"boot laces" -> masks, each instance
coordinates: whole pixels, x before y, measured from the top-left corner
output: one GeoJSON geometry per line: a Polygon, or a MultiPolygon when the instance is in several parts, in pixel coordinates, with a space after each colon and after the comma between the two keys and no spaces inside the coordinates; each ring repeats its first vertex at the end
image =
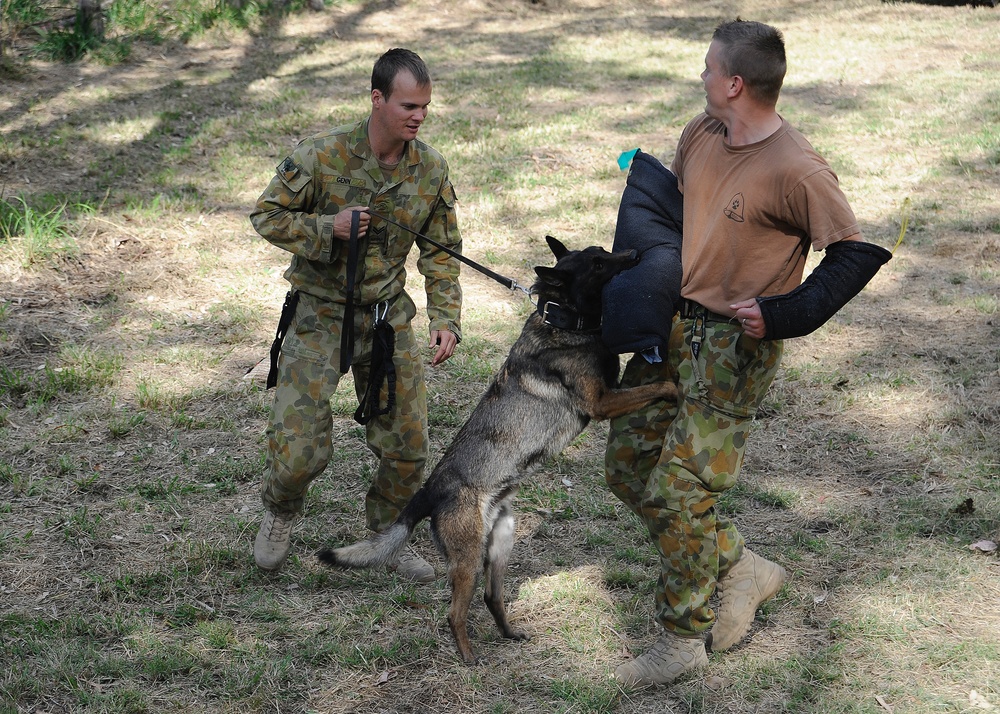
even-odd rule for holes
{"type": "Polygon", "coordinates": [[[651,662],[661,664],[667,659],[669,654],[674,647],[674,644],[664,637],[660,637],[640,659],[644,658],[651,662]]]}
{"type": "Polygon", "coordinates": [[[265,526],[265,537],[271,541],[283,541],[289,536],[293,520],[291,517],[284,517],[279,514],[271,513],[268,521],[265,526]]]}
{"type": "Polygon", "coordinates": [[[418,561],[423,561],[423,559],[416,553],[411,545],[407,545],[399,554],[397,562],[397,565],[401,565],[405,563],[414,563],[418,561]]]}

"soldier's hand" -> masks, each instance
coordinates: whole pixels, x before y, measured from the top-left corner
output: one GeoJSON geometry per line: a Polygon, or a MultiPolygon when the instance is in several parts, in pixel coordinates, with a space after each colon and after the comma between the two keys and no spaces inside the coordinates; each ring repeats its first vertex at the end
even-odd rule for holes
{"type": "Polygon", "coordinates": [[[753,338],[760,339],[764,338],[766,331],[766,325],[758,303],[755,299],[751,299],[731,304],[730,308],[736,311],[736,317],[739,321],[747,335],[753,338]]]}
{"type": "Polygon", "coordinates": [[[429,347],[433,348],[437,347],[431,361],[431,366],[435,366],[445,361],[452,356],[458,341],[456,335],[449,330],[432,330],[430,334],[430,342],[429,347]]]}
{"type": "Polygon", "coordinates": [[[358,238],[364,237],[367,233],[369,224],[371,220],[371,216],[368,212],[368,208],[361,206],[352,206],[343,208],[334,218],[333,234],[336,239],[348,241],[350,237],[352,217],[352,213],[359,212],[359,219],[358,238]]]}

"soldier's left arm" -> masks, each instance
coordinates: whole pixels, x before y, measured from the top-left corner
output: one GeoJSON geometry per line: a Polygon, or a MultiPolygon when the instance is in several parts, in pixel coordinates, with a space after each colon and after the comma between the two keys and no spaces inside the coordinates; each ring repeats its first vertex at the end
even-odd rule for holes
{"type": "Polygon", "coordinates": [[[769,339],[785,339],[804,336],[819,328],[859,293],[893,255],[882,247],[862,241],[855,216],[840,188],[835,173],[827,168],[823,171],[818,171],[799,183],[786,200],[796,216],[796,223],[810,239],[814,248],[824,250],[825,254],[820,263],[798,287],[785,294],[755,297],[756,306],[738,302],[731,306],[750,337],[769,339]]]}
{"type": "Polygon", "coordinates": [[[885,248],[855,239],[845,239],[827,246],[824,257],[804,282],[787,294],[756,298],[765,339],[787,339],[806,335],[819,328],[860,292],[893,255],[885,248]]]}
{"type": "MultiPolygon", "coordinates": [[[[421,252],[417,262],[418,269],[425,279],[429,328],[432,338],[432,347],[436,342],[441,346],[447,346],[450,340],[435,340],[435,334],[446,330],[454,335],[455,343],[449,345],[451,351],[461,339],[461,316],[462,293],[459,281],[460,261],[428,243],[417,240],[421,252]]],[[[454,188],[446,177],[432,213],[422,232],[434,240],[458,252],[462,250],[462,238],[458,225],[455,205],[456,199],[454,188]]],[[[446,355],[435,361],[440,362],[450,356],[450,350],[446,355]]]]}

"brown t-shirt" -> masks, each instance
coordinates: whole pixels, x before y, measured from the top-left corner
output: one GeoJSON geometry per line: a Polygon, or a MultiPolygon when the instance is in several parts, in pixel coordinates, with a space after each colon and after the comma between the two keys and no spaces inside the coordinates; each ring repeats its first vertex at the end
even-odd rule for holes
{"type": "Polygon", "coordinates": [[[800,284],[810,244],[816,251],[861,231],[832,169],[799,132],[782,119],[781,128],[762,142],[732,148],[724,140],[726,130],[722,123],[701,113],[684,128],[671,169],[676,174],[683,199],[682,296],[720,314],[733,315],[730,304],[751,298],[788,293],[800,284]]]}

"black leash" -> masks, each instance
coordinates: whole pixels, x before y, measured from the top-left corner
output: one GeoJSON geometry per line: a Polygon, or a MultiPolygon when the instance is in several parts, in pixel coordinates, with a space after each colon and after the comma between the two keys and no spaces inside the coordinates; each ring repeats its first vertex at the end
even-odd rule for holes
{"type": "MultiPolygon", "coordinates": [[[[370,373],[365,392],[353,417],[357,423],[365,425],[375,418],[391,412],[395,405],[396,370],[393,361],[395,342],[394,330],[387,320],[390,301],[374,304],[373,341],[370,373]],[[379,408],[379,394],[384,381],[387,386],[387,402],[384,408],[379,408]]],[[[340,373],[345,374],[351,368],[355,343],[354,328],[354,293],[358,263],[360,211],[352,211],[347,262],[346,298],[341,340],[340,373]]]]}
{"type": "Polygon", "coordinates": [[[347,259],[346,294],[345,312],[341,338],[340,372],[344,375],[349,369],[353,360],[354,340],[353,318],[354,312],[354,293],[356,278],[358,257],[359,227],[360,223],[359,212],[353,210],[351,218],[351,224],[347,259]]]}
{"type": "MultiPolygon", "coordinates": [[[[390,413],[396,404],[396,373],[393,358],[395,344],[395,333],[387,318],[389,307],[386,303],[383,313],[378,313],[381,303],[374,306],[373,341],[370,373],[366,390],[354,415],[355,422],[364,425],[379,416],[390,413]],[[387,388],[387,401],[385,407],[379,407],[379,394],[384,381],[387,388]]],[[[359,232],[359,211],[353,211],[347,265],[346,304],[341,346],[340,372],[345,374],[351,366],[354,346],[353,324],[355,276],[357,271],[359,232]]],[[[520,289],[530,297],[530,291],[521,286],[513,279],[505,277],[465,257],[456,251],[386,216],[368,209],[368,213],[413,234],[417,238],[424,240],[507,287],[511,290],[520,289]]]]}
{"type": "MultiPolygon", "coordinates": [[[[561,329],[577,332],[595,332],[600,330],[601,316],[585,318],[572,308],[551,302],[537,306],[537,311],[545,324],[561,329]]],[[[521,290],[531,300],[533,294],[531,290],[519,284],[516,280],[504,276],[464,256],[460,253],[438,242],[426,235],[412,229],[382,214],[366,209],[370,216],[383,220],[400,228],[429,243],[503,285],[511,290],[521,290]]],[[[357,219],[356,212],[352,219],[357,219]]]]}
{"type": "Polygon", "coordinates": [[[464,256],[460,253],[419,232],[412,229],[386,216],[368,209],[367,212],[372,216],[383,220],[413,234],[417,238],[421,239],[442,250],[448,254],[498,282],[511,290],[520,290],[530,297],[531,295],[530,289],[519,284],[516,280],[504,276],[464,256]]]}
{"type": "MultiPolygon", "coordinates": [[[[391,411],[395,401],[394,389],[396,378],[392,357],[394,349],[394,334],[386,319],[387,311],[379,317],[376,304],[376,318],[374,323],[373,368],[368,387],[354,416],[358,423],[365,424],[373,418],[391,411]],[[381,384],[383,380],[388,382],[388,404],[383,410],[378,407],[378,391],[372,391],[372,383],[381,384]]],[[[341,338],[340,372],[347,373],[353,360],[354,340],[353,320],[354,310],[354,292],[357,270],[359,235],[359,211],[352,211],[348,250],[345,312],[341,338]]],[[[369,215],[396,226],[427,242],[511,290],[521,290],[531,300],[533,293],[514,279],[506,277],[464,256],[460,253],[415,230],[382,214],[366,209],[369,215]]],[[[581,332],[592,332],[600,329],[600,318],[595,322],[583,318],[570,308],[548,301],[537,309],[544,323],[560,329],[581,332]]],[[[271,349],[271,363],[267,383],[267,389],[276,384],[278,352],[298,302],[298,292],[289,291],[284,305],[275,340],[271,349]]]]}
{"type": "MultiPolygon", "coordinates": [[[[354,415],[355,421],[364,425],[376,417],[389,413],[395,405],[396,372],[392,360],[395,344],[394,331],[387,319],[388,303],[383,314],[378,312],[379,303],[376,307],[373,335],[372,370],[366,391],[354,415]],[[383,408],[379,408],[379,393],[382,382],[387,382],[387,405],[383,408]]],[[[351,368],[355,343],[354,334],[354,296],[359,255],[359,211],[353,211],[349,238],[345,292],[346,298],[341,340],[340,373],[345,373],[351,368]]],[[[512,290],[520,290],[531,299],[532,294],[530,289],[464,256],[460,253],[386,216],[367,209],[370,215],[405,230],[512,290]]],[[[298,291],[288,291],[276,335],[271,350],[271,362],[266,388],[275,386],[277,379],[277,359],[283,339],[293,317],[298,300],[298,291]]]]}

